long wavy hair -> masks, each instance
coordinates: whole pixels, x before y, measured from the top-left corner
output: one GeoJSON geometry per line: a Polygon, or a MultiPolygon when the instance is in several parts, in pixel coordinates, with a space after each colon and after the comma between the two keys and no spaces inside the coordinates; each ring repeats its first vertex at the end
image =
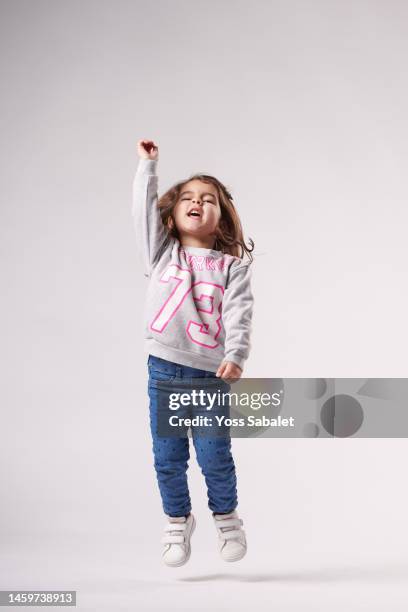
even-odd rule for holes
{"type": "Polygon", "coordinates": [[[227,187],[216,178],[210,175],[202,174],[194,174],[187,179],[177,183],[167,191],[159,198],[158,203],[162,221],[171,236],[180,240],[173,215],[173,211],[184,186],[189,182],[193,180],[199,180],[205,183],[211,183],[216,188],[220,205],[221,215],[219,223],[215,231],[215,242],[214,249],[242,259],[247,256],[252,263],[253,259],[252,252],[255,246],[253,241],[250,237],[247,244],[244,239],[242,227],[239,216],[235,207],[232,196],[227,187]]]}

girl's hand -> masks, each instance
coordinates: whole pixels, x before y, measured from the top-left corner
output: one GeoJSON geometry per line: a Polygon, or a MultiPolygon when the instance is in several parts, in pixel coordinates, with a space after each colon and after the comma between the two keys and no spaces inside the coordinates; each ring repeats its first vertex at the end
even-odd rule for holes
{"type": "Polygon", "coordinates": [[[233,362],[229,361],[223,361],[216,372],[216,376],[221,378],[227,382],[230,380],[239,379],[242,373],[242,369],[238,365],[233,362]]]}
{"type": "Polygon", "coordinates": [[[140,158],[154,160],[158,160],[158,146],[155,145],[153,141],[149,140],[139,140],[137,144],[137,151],[140,158]]]}

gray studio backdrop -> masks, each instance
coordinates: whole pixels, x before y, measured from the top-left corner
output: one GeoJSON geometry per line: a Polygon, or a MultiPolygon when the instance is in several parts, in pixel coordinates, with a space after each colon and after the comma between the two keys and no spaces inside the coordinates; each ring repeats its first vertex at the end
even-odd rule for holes
{"type": "MultiPolygon", "coordinates": [[[[62,551],[69,549],[79,571],[93,545],[111,541],[124,567],[153,575],[157,570],[163,517],[153,469],[148,416],[146,364],[143,349],[143,303],[146,283],[138,261],[130,211],[132,178],[137,165],[136,140],[152,137],[160,145],[159,186],[161,193],[177,180],[199,171],[216,175],[231,188],[247,235],[255,240],[253,349],[244,375],[254,377],[407,377],[407,242],[408,80],[406,68],[408,3],[401,1],[143,1],[1,1],[1,289],[1,391],[0,536],[2,555],[1,588],[60,585],[75,588],[79,578],[58,580],[62,551]]],[[[406,533],[407,492],[401,485],[408,456],[406,440],[334,440],[233,440],[238,474],[239,509],[249,530],[252,555],[245,561],[247,569],[268,552],[267,532],[273,523],[273,546],[281,560],[378,555],[379,560],[407,554],[400,535],[406,533]]],[[[209,565],[218,562],[203,481],[191,452],[190,479],[193,504],[200,523],[196,544],[209,565]]],[[[116,568],[118,556],[108,556],[116,568]]]]}

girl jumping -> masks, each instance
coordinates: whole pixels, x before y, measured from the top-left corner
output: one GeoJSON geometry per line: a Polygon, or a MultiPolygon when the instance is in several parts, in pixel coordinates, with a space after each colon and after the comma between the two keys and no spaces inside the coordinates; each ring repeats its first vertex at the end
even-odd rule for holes
{"type": "MultiPolygon", "coordinates": [[[[187,480],[187,472],[190,446],[188,437],[162,437],[158,431],[158,412],[160,383],[197,378],[218,378],[228,381],[240,378],[250,349],[251,322],[254,302],[251,287],[251,271],[253,242],[245,243],[241,223],[229,191],[219,180],[210,175],[196,174],[176,184],[158,199],[158,147],[152,140],[138,140],[139,161],[134,180],[132,210],[144,274],[149,279],[145,311],[145,346],[149,378],[150,423],[153,445],[154,464],[164,512],[167,516],[163,546],[163,561],[168,566],[181,566],[187,562],[191,553],[190,539],[195,526],[187,480]]],[[[213,437],[199,436],[192,427],[192,435],[196,456],[207,486],[208,502],[217,531],[220,556],[226,561],[238,561],[246,555],[247,545],[242,519],[237,514],[237,481],[230,436],[213,437]]]]}

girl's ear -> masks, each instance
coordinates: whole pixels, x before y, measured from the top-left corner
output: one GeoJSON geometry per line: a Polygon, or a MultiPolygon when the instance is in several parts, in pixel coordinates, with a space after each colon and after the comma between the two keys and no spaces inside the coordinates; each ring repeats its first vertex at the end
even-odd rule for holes
{"type": "Polygon", "coordinates": [[[174,225],[173,219],[170,215],[167,222],[169,229],[173,229],[174,225]]]}

